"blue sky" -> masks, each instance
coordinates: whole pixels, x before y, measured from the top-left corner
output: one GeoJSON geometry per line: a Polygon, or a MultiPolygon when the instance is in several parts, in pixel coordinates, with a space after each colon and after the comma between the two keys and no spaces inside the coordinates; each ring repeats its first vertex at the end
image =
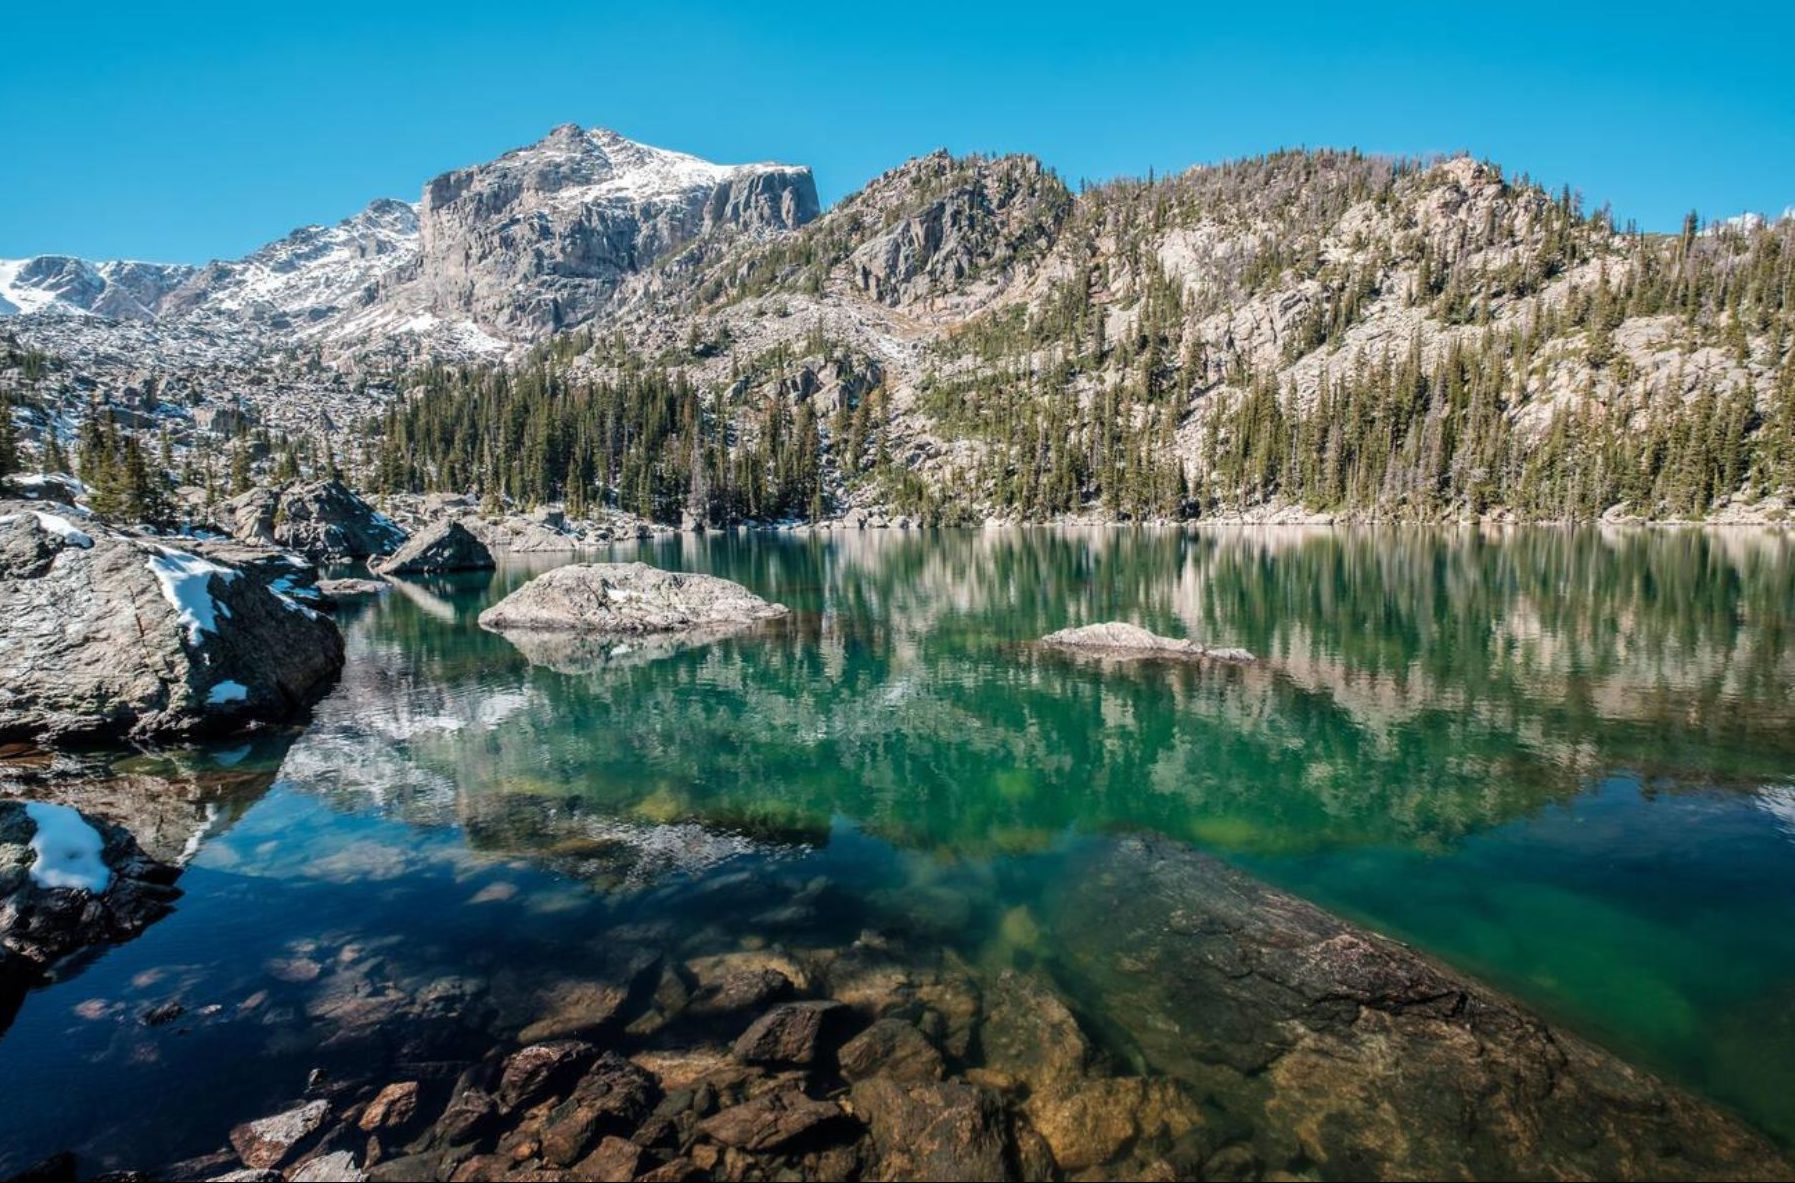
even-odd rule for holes
{"type": "Polygon", "coordinates": [[[1034,152],[1070,181],[1169,169],[1292,145],[1332,145],[1403,154],[1469,150],[1554,184],[1566,183],[1649,229],[1673,229],[1690,207],[1709,217],[1795,205],[1795,10],[1791,6],[1511,5],[1197,5],[912,3],[885,7],[765,3],[369,3],[122,5],[13,0],[2,23],[12,50],[0,75],[0,258],[42,252],[196,261],[237,255],[302,223],[337,220],[379,195],[414,199],[427,177],[533,140],[561,121],[604,124],[635,138],[729,162],[770,158],[813,165],[825,203],[908,157],[932,149],[1034,152]]]}

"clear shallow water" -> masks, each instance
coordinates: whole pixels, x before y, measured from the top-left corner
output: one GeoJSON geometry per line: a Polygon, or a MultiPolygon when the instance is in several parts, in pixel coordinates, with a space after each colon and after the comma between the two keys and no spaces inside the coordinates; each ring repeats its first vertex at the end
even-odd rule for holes
{"type": "MultiPolygon", "coordinates": [[[[70,1146],[131,1166],[209,1150],[229,1126],[296,1095],[310,1067],[370,1054],[340,1029],[365,1030],[404,1010],[410,1059],[452,1058],[466,1032],[416,1020],[420,995],[453,1012],[474,997],[504,1030],[509,1000],[601,958],[615,933],[844,942],[868,926],[894,926],[953,949],[975,967],[1054,967],[1092,937],[1057,901],[1090,853],[1128,832],[1157,832],[1209,851],[1479,975],[1572,1027],[1735,1108],[1786,1142],[1795,1134],[1795,651],[1795,546],[1768,534],[1268,531],[1016,532],[681,538],[644,545],[640,558],[731,577],[795,609],[791,619],[702,646],[524,654],[473,620],[533,568],[409,587],[344,615],[350,668],[303,735],[120,762],[104,793],[156,801],[152,842],[196,849],[178,913],[30,996],[0,1043],[0,1169],[70,1146]],[[1109,618],[1253,650],[1264,662],[1248,669],[1090,666],[1033,647],[1045,631],[1109,618]],[[136,1016],[170,998],[188,1007],[181,1022],[148,1028],[136,1016]]],[[[1076,1005],[1101,1029],[1105,998],[1085,993],[1076,1005]]]]}

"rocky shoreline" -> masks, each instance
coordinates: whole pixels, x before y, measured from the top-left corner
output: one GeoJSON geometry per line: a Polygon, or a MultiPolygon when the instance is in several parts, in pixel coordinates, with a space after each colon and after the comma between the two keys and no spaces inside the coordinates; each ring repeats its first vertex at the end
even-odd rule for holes
{"type": "MultiPolygon", "coordinates": [[[[418,1181],[1058,1179],[1540,1177],[1607,1178],[1783,1178],[1792,1167],[1779,1150],[1729,1115],[1625,1063],[1424,957],[1168,840],[1128,838],[1101,845],[1045,906],[1041,921],[1089,936],[1089,955],[1067,963],[997,966],[969,962],[924,934],[873,926],[844,941],[823,940],[805,917],[840,902],[828,881],[734,875],[697,890],[733,909],[771,908],[750,931],[731,923],[681,935],[653,925],[615,928],[557,979],[413,975],[403,950],[307,947],[279,967],[319,1034],[320,1058],[285,1106],[233,1118],[223,1105],[213,1152],[105,1178],[418,1181]],[[1093,984],[1114,1002],[1087,1016],[1078,1001],[1093,984]]],[[[33,1179],[98,1178],[91,1167],[66,1154],[34,1167],[33,1179]]],[[[217,1006],[186,1014],[170,1003],[169,1022],[203,1026],[217,1006]]]]}

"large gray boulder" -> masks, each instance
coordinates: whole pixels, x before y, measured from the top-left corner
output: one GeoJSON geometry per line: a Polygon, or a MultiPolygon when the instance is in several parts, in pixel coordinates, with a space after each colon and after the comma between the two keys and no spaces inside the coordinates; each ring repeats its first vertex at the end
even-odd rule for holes
{"type": "Polygon", "coordinates": [[[1243,649],[1210,647],[1196,642],[1155,634],[1136,625],[1119,622],[1107,622],[1056,631],[1042,638],[1042,644],[1070,652],[1122,660],[1155,658],[1162,659],[1203,660],[1231,663],[1249,663],[1255,660],[1253,654],[1243,649]]]}
{"type": "Polygon", "coordinates": [[[282,547],[299,552],[314,563],[343,562],[393,554],[405,541],[405,532],[340,481],[326,480],[269,488],[255,488],[223,503],[214,514],[220,526],[240,541],[282,547]]]}
{"type": "Polygon", "coordinates": [[[0,502],[0,710],[0,740],[57,741],[148,738],[225,733],[291,715],[333,683],[343,664],[343,642],[334,624],[306,602],[310,568],[293,556],[163,538],[109,528],[40,503],[0,502]]]}
{"type": "Polygon", "coordinates": [[[788,608],[759,598],[738,583],[708,575],[667,571],[639,563],[569,565],[540,575],[480,615],[480,626],[495,631],[584,633],[619,636],[687,631],[777,618],[787,614],[788,608]]]}
{"type": "Polygon", "coordinates": [[[458,521],[441,522],[417,534],[389,558],[375,562],[372,567],[381,575],[417,575],[493,569],[495,565],[491,550],[458,521]]]}

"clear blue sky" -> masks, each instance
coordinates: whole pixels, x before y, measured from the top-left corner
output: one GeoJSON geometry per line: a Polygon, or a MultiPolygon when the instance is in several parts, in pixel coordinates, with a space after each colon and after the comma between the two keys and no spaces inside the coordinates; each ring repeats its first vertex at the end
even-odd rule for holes
{"type": "Polygon", "coordinates": [[[302,223],[337,220],[381,194],[414,200],[427,177],[538,138],[557,122],[607,125],[635,138],[729,162],[770,158],[813,165],[825,203],[912,155],[932,149],[1035,152],[1070,181],[1169,169],[1297,144],[1416,154],[1465,149],[1554,184],[1567,183],[1650,229],[1673,229],[1690,207],[1712,217],[1795,204],[1795,12],[1789,4],[1647,5],[1409,3],[1377,7],[1251,2],[1203,5],[909,3],[900,5],[737,3],[460,3],[455,0],[161,5],[12,0],[1,23],[10,51],[0,72],[0,257],[43,252],[195,261],[237,255],[302,223]]]}

